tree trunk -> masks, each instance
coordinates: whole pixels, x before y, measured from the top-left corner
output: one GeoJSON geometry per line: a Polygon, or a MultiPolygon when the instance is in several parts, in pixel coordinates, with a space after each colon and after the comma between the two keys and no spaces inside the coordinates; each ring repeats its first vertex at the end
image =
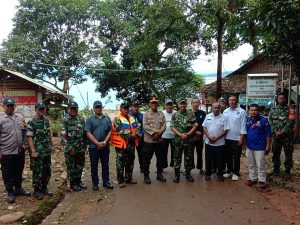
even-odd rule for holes
{"type": "Polygon", "coordinates": [[[216,97],[217,99],[221,97],[222,93],[222,70],[223,46],[223,35],[225,26],[225,22],[224,18],[220,15],[220,12],[218,12],[216,16],[217,16],[218,20],[218,24],[217,39],[217,53],[218,57],[217,66],[217,82],[216,97]]]}
{"type": "Polygon", "coordinates": [[[253,21],[249,23],[249,27],[250,33],[251,44],[253,48],[253,53],[254,59],[258,54],[258,41],[256,39],[256,29],[255,24],[253,21]]]}

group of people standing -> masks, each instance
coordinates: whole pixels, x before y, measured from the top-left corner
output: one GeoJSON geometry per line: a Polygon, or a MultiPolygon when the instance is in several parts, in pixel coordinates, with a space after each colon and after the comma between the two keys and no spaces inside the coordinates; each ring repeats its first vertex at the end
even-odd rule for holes
{"type": "MultiPolygon", "coordinates": [[[[293,163],[292,155],[293,151],[292,137],[294,121],[289,120],[284,94],[278,94],[278,106],[271,108],[269,119],[259,115],[260,108],[257,104],[250,105],[250,114],[247,118],[246,111],[237,105],[237,96],[229,96],[228,103],[230,107],[226,108],[226,101],[222,98],[212,105],[211,111],[208,115],[203,111],[199,109],[200,101],[196,96],[191,100],[192,109],[187,109],[187,99],[178,100],[178,112],[173,109],[174,104],[172,100],[166,100],[164,112],[158,110],[159,102],[156,97],[151,98],[149,103],[150,109],[142,114],[138,102],[120,104],[120,114],[116,115],[112,122],[109,116],[103,113],[103,104],[99,101],[95,101],[93,105],[94,114],[86,120],[78,114],[78,105],[75,101],[68,104],[67,113],[62,120],[62,143],[70,188],[76,192],[87,188],[81,179],[85,161],[85,151],[88,145],[91,168],[93,190],[99,190],[98,164],[100,160],[102,169],[102,180],[104,188],[113,189],[109,179],[109,169],[110,141],[116,152],[117,181],[120,188],[124,188],[128,184],[138,183],[133,177],[135,150],[137,150],[138,159],[140,170],[144,175],[144,184],[151,184],[150,165],[154,153],[156,157],[156,179],[161,182],[166,182],[163,172],[170,164],[174,169],[175,175],[173,181],[176,183],[180,182],[180,171],[182,159],[184,153],[184,174],[187,182],[195,182],[191,172],[194,168],[199,169],[201,175],[205,175],[205,181],[211,180],[212,173],[216,172],[219,182],[227,178],[237,181],[240,175],[240,160],[243,144],[247,146],[246,154],[248,159],[249,169],[249,180],[245,183],[250,186],[258,182],[258,186],[262,188],[266,187],[265,160],[264,156],[270,152],[273,136],[273,162],[274,168],[272,175],[279,176],[280,170],[280,158],[281,148],[284,147],[285,157],[285,175],[289,178],[293,163]],[[203,163],[203,147],[205,141],[205,163],[203,163]],[[194,152],[196,148],[197,161],[195,166],[194,152]],[[171,160],[169,165],[168,159],[169,148],[171,155],[171,160]]],[[[32,181],[35,198],[41,199],[46,195],[54,195],[48,188],[51,172],[52,137],[49,120],[46,116],[46,106],[41,102],[36,104],[35,108],[36,116],[26,124],[22,117],[14,113],[16,105],[13,99],[7,98],[3,100],[4,112],[0,114],[0,155],[2,175],[8,196],[6,200],[10,203],[15,202],[15,196],[20,195],[30,196],[31,194],[22,188],[22,176],[25,160],[25,147],[29,145],[30,165],[33,175],[32,181]]]]}

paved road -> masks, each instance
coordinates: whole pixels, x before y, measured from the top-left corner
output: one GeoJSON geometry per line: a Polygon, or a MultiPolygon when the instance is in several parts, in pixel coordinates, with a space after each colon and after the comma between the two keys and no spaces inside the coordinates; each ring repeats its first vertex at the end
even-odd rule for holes
{"type": "Polygon", "coordinates": [[[138,180],[138,184],[134,185],[127,185],[125,189],[120,189],[117,195],[116,200],[110,212],[102,216],[90,218],[84,225],[175,225],[179,224],[184,225],[244,225],[248,224],[255,225],[290,225],[277,210],[273,209],[271,205],[267,203],[265,198],[260,195],[255,189],[245,186],[242,181],[235,182],[230,180],[223,182],[218,182],[215,176],[211,182],[205,181],[203,176],[199,176],[196,171],[194,172],[195,182],[190,184],[181,175],[181,182],[175,185],[172,180],[174,175],[173,170],[169,167],[165,172],[167,179],[167,183],[161,183],[155,180],[155,173],[151,172],[152,182],[151,186],[144,184],[142,174],[135,170],[134,177],[138,180]]]}

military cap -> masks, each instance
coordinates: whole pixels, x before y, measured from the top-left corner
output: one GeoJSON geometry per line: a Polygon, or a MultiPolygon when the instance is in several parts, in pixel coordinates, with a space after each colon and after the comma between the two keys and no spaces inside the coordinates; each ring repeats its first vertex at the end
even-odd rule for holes
{"type": "Polygon", "coordinates": [[[3,100],[3,104],[7,106],[10,105],[15,105],[15,100],[12,98],[6,98],[3,100]]]}
{"type": "Polygon", "coordinates": [[[39,102],[35,105],[35,109],[41,110],[39,109],[45,109],[46,107],[44,103],[43,102],[39,102]]]}
{"type": "Polygon", "coordinates": [[[158,98],[157,97],[153,97],[150,99],[150,103],[157,102],[158,102],[158,98]]]}
{"type": "Polygon", "coordinates": [[[173,101],[171,99],[167,99],[165,102],[166,106],[168,104],[173,104],[173,101]]]}
{"type": "Polygon", "coordinates": [[[94,108],[98,107],[97,106],[102,108],[103,106],[101,101],[97,100],[96,100],[93,105],[94,108]]]}
{"type": "Polygon", "coordinates": [[[123,102],[120,106],[120,108],[129,109],[130,105],[126,102],[123,102]]]}
{"type": "Polygon", "coordinates": [[[70,103],[69,101],[68,108],[78,108],[78,104],[76,102],[72,101],[70,103]]]}

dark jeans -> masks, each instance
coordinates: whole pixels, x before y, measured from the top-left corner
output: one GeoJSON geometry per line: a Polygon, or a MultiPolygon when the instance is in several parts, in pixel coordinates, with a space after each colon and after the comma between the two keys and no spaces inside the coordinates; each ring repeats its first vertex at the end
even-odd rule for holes
{"type": "Polygon", "coordinates": [[[22,186],[22,175],[24,167],[25,160],[25,156],[24,152],[19,154],[11,155],[2,155],[1,165],[2,175],[5,187],[6,187],[7,192],[13,192],[13,188],[15,187],[15,189],[20,189],[22,186]]]}
{"type": "Polygon", "coordinates": [[[154,152],[156,156],[157,161],[156,159],[157,174],[162,173],[163,169],[163,163],[162,165],[163,155],[162,142],[158,143],[150,143],[144,142],[143,153],[144,158],[143,162],[144,168],[144,175],[149,175],[149,169],[152,157],[153,157],[154,152]]]}
{"type": "Polygon", "coordinates": [[[170,139],[164,138],[162,144],[163,148],[163,152],[162,156],[163,156],[162,162],[163,164],[163,168],[167,168],[168,166],[168,154],[169,146],[170,144],[171,154],[171,159],[170,166],[173,167],[174,161],[173,162],[174,154],[174,146],[172,142],[173,139],[170,139]]]}
{"type": "Polygon", "coordinates": [[[226,160],[227,172],[225,173],[232,173],[239,176],[240,174],[240,160],[242,149],[242,147],[238,144],[239,142],[235,140],[230,140],[226,139],[225,151],[226,157],[225,155],[226,160]]]}
{"type": "Polygon", "coordinates": [[[103,149],[99,150],[95,148],[89,148],[89,153],[90,157],[91,167],[92,181],[94,185],[98,185],[99,184],[98,171],[98,166],[99,158],[101,163],[102,169],[102,177],[103,183],[105,183],[109,181],[109,157],[110,151],[109,146],[108,146],[103,149]]]}
{"type": "Polygon", "coordinates": [[[196,146],[197,159],[197,163],[196,168],[202,170],[203,168],[203,159],[202,155],[203,151],[203,140],[201,137],[201,140],[199,140],[192,142],[192,148],[193,152],[192,157],[193,166],[195,169],[194,158],[194,150],[196,146]]]}
{"type": "Polygon", "coordinates": [[[206,171],[206,175],[211,176],[212,166],[213,162],[214,163],[214,167],[217,168],[217,174],[221,176],[222,174],[223,176],[224,164],[224,151],[225,146],[213,146],[206,144],[205,145],[205,155],[206,171]]]}

